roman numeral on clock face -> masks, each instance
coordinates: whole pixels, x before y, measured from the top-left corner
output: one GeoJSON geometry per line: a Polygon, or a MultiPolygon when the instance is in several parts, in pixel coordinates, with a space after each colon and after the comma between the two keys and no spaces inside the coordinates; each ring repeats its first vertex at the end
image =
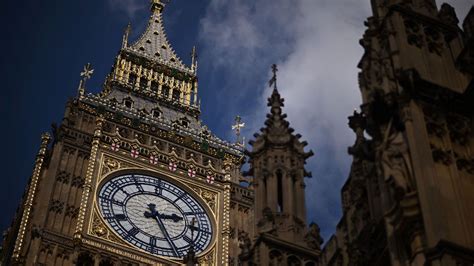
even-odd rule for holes
{"type": "Polygon", "coordinates": [[[154,237],[150,237],[150,246],[155,247],[156,247],[156,238],[154,237]]]}
{"type": "Polygon", "coordinates": [[[133,237],[139,233],[139,229],[135,227],[131,229],[128,231],[128,232],[127,236],[129,237],[133,237]]]}
{"type": "Polygon", "coordinates": [[[186,235],[183,236],[183,240],[184,240],[188,243],[192,243],[193,240],[189,237],[186,235]]]}
{"type": "Polygon", "coordinates": [[[123,221],[127,220],[127,218],[125,214],[115,214],[115,219],[119,221],[123,221]]]}

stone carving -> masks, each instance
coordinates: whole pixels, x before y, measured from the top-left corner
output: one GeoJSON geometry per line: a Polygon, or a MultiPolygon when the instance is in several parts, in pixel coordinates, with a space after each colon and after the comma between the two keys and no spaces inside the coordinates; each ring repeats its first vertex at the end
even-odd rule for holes
{"type": "Polygon", "coordinates": [[[459,170],[463,170],[469,173],[470,174],[474,174],[474,160],[469,160],[462,158],[463,159],[458,159],[456,162],[457,166],[459,170]]]}
{"type": "Polygon", "coordinates": [[[106,235],[107,233],[107,231],[105,227],[101,225],[96,225],[95,227],[94,225],[93,231],[97,236],[102,237],[106,235]]]}
{"type": "Polygon", "coordinates": [[[317,250],[320,250],[320,247],[321,245],[324,241],[320,234],[320,230],[319,226],[315,223],[311,223],[309,227],[309,231],[306,234],[304,238],[309,248],[317,250]]]}
{"type": "Polygon", "coordinates": [[[259,228],[261,233],[269,233],[276,234],[275,218],[272,211],[269,207],[267,207],[262,210],[263,217],[257,224],[259,228]]]}
{"type": "Polygon", "coordinates": [[[62,183],[67,184],[69,181],[70,174],[65,171],[60,171],[56,177],[56,181],[62,183]]]}
{"type": "Polygon", "coordinates": [[[401,199],[405,193],[409,192],[414,190],[415,185],[412,168],[408,145],[403,132],[393,127],[393,119],[390,121],[385,133],[384,140],[380,148],[379,152],[381,159],[381,169],[385,177],[385,181],[392,185],[394,195],[395,199],[401,199]]]}
{"type": "Polygon", "coordinates": [[[453,26],[457,26],[459,22],[459,20],[456,15],[454,8],[450,5],[446,3],[443,3],[439,11],[438,16],[442,21],[453,26]]]}
{"type": "Polygon", "coordinates": [[[120,244],[124,244],[124,242],[113,234],[100,219],[99,216],[95,210],[93,213],[93,217],[91,226],[89,230],[89,234],[99,237],[105,240],[111,241],[111,242],[120,244]]]}
{"type": "Polygon", "coordinates": [[[444,43],[443,41],[442,34],[432,26],[425,26],[424,30],[426,41],[428,48],[429,52],[433,53],[439,56],[440,56],[444,47],[444,43]]]}
{"type": "Polygon", "coordinates": [[[450,137],[452,141],[461,145],[465,145],[468,144],[470,138],[472,134],[472,133],[470,125],[470,120],[461,116],[450,115],[447,117],[448,123],[448,125],[450,133],[450,137]]]}
{"type": "Polygon", "coordinates": [[[202,193],[201,195],[205,202],[206,202],[213,212],[215,212],[215,200],[216,196],[215,193],[210,192],[206,191],[202,191],[202,193]]]}
{"type": "Polygon", "coordinates": [[[451,151],[446,151],[438,147],[431,143],[432,155],[435,162],[439,162],[445,165],[449,165],[453,163],[453,159],[451,155],[451,151]]]}
{"type": "Polygon", "coordinates": [[[49,210],[58,214],[62,213],[64,208],[64,202],[62,202],[59,200],[52,200],[50,203],[50,205],[49,210]]]}
{"type": "Polygon", "coordinates": [[[419,48],[423,47],[423,37],[421,31],[421,27],[416,21],[406,18],[405,17],[404,22],[406,28],[407,42],[411,45],[413,45],[419,48]]]}
{"type": "Polygon", "coordinates": [[[431,110],[424,110],[425,112],[426,126],[428,134],[433,135],[439,138],[443,138],[446,135],[447,131],[443,122],[439,114],[435,113],[431,110]]]}
{"type": "Polygon", "coordinates": [[[36,225],[33,225],[31,232],[31,235],[32,239],[38,238],[42,238],[44,233],[43,229],[40,227],[36,225]]]}
{"type": "Polygon", "coordinates": [[[251,251],[251,246],[252,246],[250,238],[248,233],[242,230],[239,230],[238,235],[239,247],[241,251],[239,255],[239,257],[247,257],[250,255],[251,251]]]}
{"type": "Polygon", "coordinates": [[[129,167],[132,165],[126,163],[122,161],[117,160],[107,156],[108,157],[105,157],[103,161],[102,176],[103,177],[107,174],[113,171],[129,167]]]}
{"type": "Polygon", "coordinates": [[[71,186],[73,187],[82,188],[84,184],[85,180],[83,177],[79,176],[75,176],[72,180],[71,182],[71,186]]]}
{"type": "Polygon", "coordinates": [[[79,212],[79,208],[72,205],[67,205],[65,215],[70,217],[73,218],[77,218],[77,216],[79,212]]]}
{"type": "Polygon", "coordinates": [[[110,158],[106,158],[104,161],[104,166],[102,170],[102,176],[106,175],[107,173],[111,172],[120,168],[120,163],[116,160],[110,158]]]}
{"type": "Polygon", "coordinates": [[[212,251],[205,255],[205,256],[198,259],[198,264],[201,265],[214,265],[214,250],[212,250],[212,251]]]}

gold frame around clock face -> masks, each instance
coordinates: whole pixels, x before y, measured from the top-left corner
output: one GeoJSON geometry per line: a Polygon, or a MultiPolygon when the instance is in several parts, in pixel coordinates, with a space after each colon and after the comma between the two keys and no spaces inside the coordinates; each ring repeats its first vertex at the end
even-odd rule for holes
{"type": "Polygon", "coordinates": [[[172,177],[165,174],[139,169],[128,169],[114,172],[103,178],[97,187],[96,196],[96,202],[101,218],[113,233],[128,244],[144,252],[169,259],[180,259],[186,255],[192,242],[198,255],[205,254],[215,245],[217,229],[215,217],[207,204],[191,188],[172,177]],[[121,190],[122,198],[127,196],[122,192],[127,191],[131,194],[122,203],[114,202],[114,198],[101,193],[107,184],[109,190],[116,186],[115,191],[121,190]],[[136,214],[128,215],[127,205],[133,197],[135,202],[145,199],[159,205],[156,210],[150,209],[149,202],[144,202],[142,206],[135,209],[129,209],[136,214]],[[104,213],[101,204],[112,206],[116,210],[122,208],[122,212],[118,213],[104,213]],[[175,222],[174,231],[182,229],[182,233],[178,244],[178,239],[174,233],[173,237],[167,232],[175,222]],[[117,178],[123,178],[127,180],[120,180],[125,187],[115,184],[110,185],[113,180],[117,181],[117,178]],[[191,217],[195,217],[194,232],[188,229],[192,222],[191,217]],[[159,184],[163,185],[163,195],[159,194],[154,190],[160,188],[159,184]],[[169,248],[150,246],[152,244],[165,246],[167,240],[169,248]],[[143,244],[145,235],[149,238],[148,246],[143,244]],[[139,218],[142,212],[144,216],[148,213],[148,217],[139,218]],[[208,233],[208,241],[202,241],[208,233]],[[180,245],[173,251],[172,245],[180,245]],[[151,238],[153,231],[158,233],[151,238]],[[141,239],[141,246],[136,243],[141,239]],[[208,219],[208,227],[204,226],[208,219]],[[183,241],[190,245],[182,245],[183,241]],[[152,183],[145,183],[145,179],[152,183]],[[130,188],[135,185],[136,190],[130,188]],[[162,252],[164,249],[171,252],[162,252]],[[184,194],[178,195],[180,191],[184,194]],[[169,195],[174,193],[174,197],[169,195]]]}

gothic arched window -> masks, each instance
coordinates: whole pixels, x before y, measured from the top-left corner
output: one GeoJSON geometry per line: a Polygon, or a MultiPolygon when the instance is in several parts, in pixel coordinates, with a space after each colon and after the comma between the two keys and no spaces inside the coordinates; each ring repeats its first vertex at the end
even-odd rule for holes
{"type": "Polygon", "coordinates": [[[283,174],[281,170],[277,170],[276,174],[277,178],[277,204],[278,202],[277,211],[279,212],[283,212],[283,174]]]}
{"type": "Polygon", "coordinates": [[[159,85],[157,81],[152,81],[150,87],[151,90],[155,92],[158,92],[159,85]]]}
{"type": "Polygon", "coordinates": [[[169,97],[170,89],[169,87],[164,85],[163,87],[162,85],[162,92],[161,90],[162,97],[167,98],[169,97]]]}
{"type": "Polygon", "coordinates": [[[91,254],[83,252],[78,257],[77,261],[76,266],[85,266],[94,265],[94,261],[91,254]]]}
{"type": "Polygon", "coordinates": [[[148,87],[148,81],[145,77],[141,77],[140,80],[140,88],[145,89],[148,87]]]}
{"type": "Polygon", "coordinates": [[[175,89],[174,91],[173,89],[173,95],[172,97],[173,101],[179,101],[180,99],[180,91],[175,89]]]}
{"type": "Polygon", "coordinates": [[[301,261],[295,256],[289,256],[287,260],[287,265],[290,266],[301,266],[301,261]]]}
{"type": "Polygon", "coordinates": [[[114,264],[111,260],[107,259],[105,259],[101,261],[99,265],[100,266],[114,266],[114,264]]]}
{"type": "Polygon", "coordinates": [[[132,73],[131,74],[130,72],[128,81],[129,85],[131,85],[133,87],[135,86],[137,78],[137,75],[136,75],[132,73]]]}
{"type": "Polygon", "coordinates": [[[269,265],[274,266],[282,265],[283,256],[281,252],[277,250],[271,250],[269,254],[269,265]]]}

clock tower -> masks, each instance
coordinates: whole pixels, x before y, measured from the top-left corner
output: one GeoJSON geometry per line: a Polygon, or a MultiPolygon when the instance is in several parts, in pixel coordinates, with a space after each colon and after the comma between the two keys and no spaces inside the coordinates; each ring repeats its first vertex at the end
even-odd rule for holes
{"type": "Polygon", "coordinates": [[[53,135],[43,134],[32,175],[13,223],[4,241],[3,264],[10,265],[172,265],[181,264],[220,265],[227,264],[239,254],[239,238],[252,236],[252,217],[253,191],[238,184],[243,180],[239,171],[244,158],[242,145],[225,142],[214,135],[200,120],[196,52],[193,48],[191,65],[187,66],[180,60],[167,39],[161,16],[165,6],[162,0],[152,0],[148,26],[139,39],[129,43],[130,25],[126,30],[120,50],[116,58],[111,72],[106,78],[101,92],[97,94],[87,93],[86,82],[94,72],[88,64],[83,70],[77,97],[67,103],[64,118],[59,126],[53,126],[53,135]]]}

